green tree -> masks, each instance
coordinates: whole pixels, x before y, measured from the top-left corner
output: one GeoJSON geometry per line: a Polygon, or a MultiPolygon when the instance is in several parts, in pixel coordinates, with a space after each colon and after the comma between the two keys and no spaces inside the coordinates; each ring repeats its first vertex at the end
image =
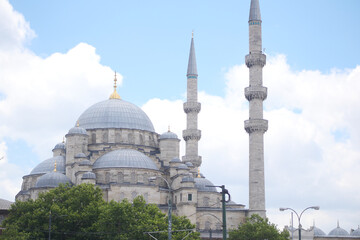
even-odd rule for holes
{"type": "MultiPolygon", "coordinates": [[[[147,234],[143,234],[146,232],[160,232],[153,235],[158,239],[167,239],[167,217],[155,204],[146,204],[146,202],[142,196],[138,196],[134,200],[132,204],[126,199],[119,203],[119,202],[112,201],[102,207],[98,222],[95,225],[95,231],[103,233],[100,239],[109,240],[115,239],[128,240],[139,239],[148,240],[153,239],[147,234]]],[[[185,217],[181,217],[173,216],[173,222],[172,229],[175,230],[192,229],[196,227],[185,217]]],[[[188,233],[178,231],[172,234],[174,240],[181,239],[188,233]]],[[[199,233],[193,232],[187,239],[192,240],[199,239],[199,233]]]]}
{"type": "MultiPolygon", "coordinates": [[[[112,201],[107,203],[102,199],[102,190],[91,184],[83,184],[76,186],[62,185],[45,193],[39,194],[39,199],[22,202],[17,200],[11,207],[8,218],[2,223],[5,228],[4,235],[0,236],[0,239],[13,239],[17,240],[30,239],[48,239],[49,233],[50,219],[51,221],[51,239],[85,239],[89,240],[94,239],[102,239],[106,240],[115,239],[128,240],[141,239],[148,240],[153,239],[143,232],[147,232],[164,231],[155,235],[160,240],[167,239],[167,217],[155,204],[147,204],[142,196],[136,197],[132,203],[126,200],[119,202],[112,201]]],[[[173,230],[194,229],[195,227],[187,218],[173,216],[173,230]]],[[[173,240],[181,240],[187,233],[179,231],[173,233],[173,240]]],[[[192,240],[199,239],[199,233],[193,232],[186,240],[192,240]]]]}
{"type": "Polygon", "coordinates": [[[30,239],[48,239],[49,233],[50,219],[51,221],[51,239],[91,239],[86,233],[91,231],[93,223],[97,221],[100,212],[100,208],[104,203],[101,190],[90,184],[82,184],[77,186],[71,187],[67,185],[62,185],[47,192],[39,194],[39,199],[22,202],[17,200],[11,207],[8,218],[3,222],[3,226],[7,229],[4,232],[5,239],[12,239],[18,235],[23,235],[30,239]]]}
{"type": "Polygon", "coordinates": [[[265,240],[263,239],[272,240],[289,240],[289,233],[285,230],[281,232],[278,230],[275,224],[270,223],[268,219],[263,219],[258,215],[254,214],[249,218],[246,219],[245,223],[239,225],[238,228],[233,230],[229,232],[229,240],[265,240]]]}

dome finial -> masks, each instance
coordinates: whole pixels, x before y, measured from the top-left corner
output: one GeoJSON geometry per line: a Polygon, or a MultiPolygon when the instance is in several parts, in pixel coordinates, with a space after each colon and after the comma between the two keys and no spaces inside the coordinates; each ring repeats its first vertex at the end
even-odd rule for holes
{"type": "Polygon", "coordinates": [[[201,178],[200,169],[199,167],[198,170],[197,178],[201,178]]]}
{"type": "Polygon", "coordinates": [[[79,120],[77,120],[76,127],[79,127],[79,120]]]}
{"type": "Polygon", "coordinates": [[[170,132],[170,124],[168,127],[168,132],[170,132]]]}
{"type": "Polygon", "coordinates": [[[62,143],[65,143],[65,137],[63,137],[63,139],[62,143]]]}
{"type": "Polygon", "coordinates": [[[54,172],[58,171],[56,170],[57,166],[56,160],[55,159],[54,168],[54,172]]]}
{"type": "Polygon", "coordinates": [[[116,75],[116,71],[115,71],[114,86],[114,92],[110,95],[110,99],[121,99],[120,95],[118,94],[116,90],[117,86],[116,84],[117,80],[116,75]]]}

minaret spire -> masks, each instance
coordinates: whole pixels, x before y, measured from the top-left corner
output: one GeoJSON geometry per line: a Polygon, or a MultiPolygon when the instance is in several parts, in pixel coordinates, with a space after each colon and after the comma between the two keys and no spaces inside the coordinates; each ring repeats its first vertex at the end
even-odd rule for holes
{"type": "Polygon", "coordinates": [[[249,103],[249,120],[245,120],[245,129],[249,135],[249,208],[250,214],[258,214],[264,218],[266,217],[265,202],[265,189],[264,166],[264,134],[268,128],[268,121],[263,119],[263,102],[267,96],[267,88],[262,86],[262,69],[266,63],[266,57],[262,52],[262,41],[261,24],[262,24],[260,11],[259,0],[251,0],[249,19],[249,53],[245,58],[246,65],[249,69],[249,87],[245,88],[245,96],[249,103]]]}
{"type": "Polygon", "coordinates": [[[198,101],[198,91],[197,87],[198,77],[196,62],[194,43],[193,32],[191,41],[189,57],[187,73],[187,102],[184,103],[183,107],[185,112],[187,116],[187,128],[183,132],[183,137],[186,142],[186,152],[184,157],[182,158],[184,162],[191,162],[195,167],[199,167],[201,164],[201,158],[198,154],[198,142],[201,137],[201,131],[197,129],[198,127],[198,114],[201,109],[201,105],[198,101]]]}

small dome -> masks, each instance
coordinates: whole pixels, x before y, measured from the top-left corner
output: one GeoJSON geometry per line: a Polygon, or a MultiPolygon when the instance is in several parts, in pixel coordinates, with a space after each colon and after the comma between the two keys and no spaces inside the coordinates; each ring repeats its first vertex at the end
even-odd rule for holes
{"type": "Polygon", "coordinates": [[[342,229],[338,224],[337,228],[336,228],[331,231],[330,231],[328,235],[331,236],[341,237],[344,236],[349,236],[349,234],[346,230],[342,229]]]}
{"type": "Polygon", "coordinates": [[[174,133],[169,131],[167,132],[166,132],[160,135],[159,139],[161,140],[166,139],[178,139],[178,136],[174,133]]]}
{"type": "Polygon", "coordinates": [[[194,182],[194,178],[191,176],[186,176],[182,178],[182,182],[194,182]]]}
{"type": "Polygon", "coordinates": [[[181,160],[178,158],[174,158],[169,162],[172,163],[181,163],[181,160]]]}
{"type": "Polygon", "coordinates": [[[194,178],[195,182],[195,187],[199,190],[197,191],[204,192],[217,192],[216,187],[207,187],[210,186],[214,186],[212,182],[202,177],[201,178],[197,177],[198,178],[194,178]]]}
{"type": "Polygon", "coordinates": [[[77,153],[75,156],[75,158],[86,158],[86,155],[83,153],[77,153]]]}
{"type": "Polygon", "coordinates": [[[110,99],[97,103],[88,108],[84,113],[82,113],[78,120],[80,125],[81,126],[86,129],[103,129],[114,128],[118,129],[122,128],[129,129],[134,129],[143,130],[151,132],[155,132],[153,125],[149,118],[144,111],[140,108],[133,104],[120,99],[110,99]]]}
{"type": "Polygon", "coordinates": [[[40,188],[45,187],[52,188],[56,187],[60,184],[62,184],[71,183],[70,179],[65,175],[61,173],[57,172],[50,172],[52,173],[47,173],[38,178],[37,182],[36,183],[35,188],[40,188]]]}
{"type": "Polygon", "coordinates": [[[60,149],[65,150],[65,143],[62,142],[57,144],[56,145],[53,150],[53,151],[57,149],[60,149]]]}
{"type": "Polygon", "coordinates": [[[0,210],[9,210],[11,206],[11,204],[12,204],[14,203],[7,200],[3,199],[0,198],[0,210]]]}
{"type": "Polygon", "coordinates": [[[79,165],[82,166],[88,166],[92,165],[90,160],[84,159],[86,160],[81,161],[79,165]]]}
{"type": "Polygon", "coordinates": [[[96,175],[92,172],[88,172],[84,173],[81,179],[96,179],[96,175]]]}
{"type": "Polygon", "coordinates": [[[93,165],[93,169],[110,168],[137,168],[144,169],[159,170],[155,163],[148,157],[142,153],[132,149],[119,149],[121,150],[116,150],[105,154],[96,160],[93,165]]]}
{"type": "Polygon", "coordinates": [[[56,162],[56,166],[57,172],[61,173],[65,173],[65,157],[63,156],[57,156],[55,157],[50,158],[46,160],[45,160],[39,164],[31,171],[30,175],[39,174],[49,173],[53,172],[55,166],[55,162],[56,162]]]}
{"type": "Polygon", "coordinates": [[[314,236],[326,236],[325,231],[324,233],[321,229],[314,226],[313,228],[314,232],[314,236]]]}
{"type": "Polygon", "coordinates": [[[79,126],[74,126],[76,127],[71,128],[68,133],[69,134],[74,134],[87,135],[87,133],[85,129],[79,126]]]}
{"type": "Polygon", "coordinates": [[[352,231],[350,235],[356,237],[360,237],[360,226],[359,228],[353,231],[352,231]]]}
{"type": "Polygon", "coordinates": [[[189,167],[193,167],[193,164],[190,162],[186,162],[185,164],[189,167]]]}
{"type": "Polygon", "coordinates": [[[188,170],[188,168],[186,164],[179,164],[177,167],[177,169],[181,169],[188,170]]]}

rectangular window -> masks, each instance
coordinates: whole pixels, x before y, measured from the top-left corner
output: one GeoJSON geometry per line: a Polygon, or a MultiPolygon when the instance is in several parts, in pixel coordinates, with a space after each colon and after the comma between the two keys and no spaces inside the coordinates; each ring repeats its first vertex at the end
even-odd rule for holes
{"type": "Polygon", "coordinates": [[[182,193],[180,193],[180,202],[182,202],[182,193]]]}
{"type": "Polygon", "coordinates": [[[188,194],[188,201],[192,201],[192,194],[188,194]]]}

